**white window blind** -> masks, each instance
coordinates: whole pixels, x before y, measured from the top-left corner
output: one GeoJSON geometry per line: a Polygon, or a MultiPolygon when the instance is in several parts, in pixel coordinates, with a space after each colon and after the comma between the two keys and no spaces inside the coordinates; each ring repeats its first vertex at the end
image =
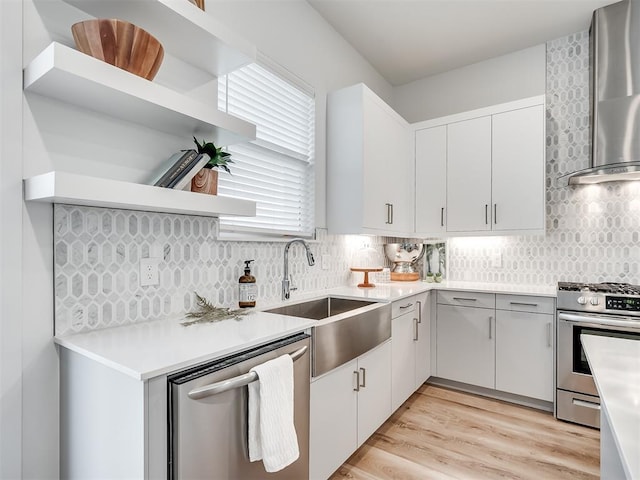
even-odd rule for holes
{"type": "Polygon", "coordinates": [[[295,85],[296,79],[286,79],[257,64],[252,64],[219,78],[219,109],[255,124],[257,128],[256,141],[230,146],[225,149],[232,154],[231,175],[223,173],[219,176],[218,190],[220,194],[256,201],[257,217],[221,217],[220,227],[222,231],[283,235],[312,236],[314,222],[314,170],[315,102],[312,92],[295,85]]]}

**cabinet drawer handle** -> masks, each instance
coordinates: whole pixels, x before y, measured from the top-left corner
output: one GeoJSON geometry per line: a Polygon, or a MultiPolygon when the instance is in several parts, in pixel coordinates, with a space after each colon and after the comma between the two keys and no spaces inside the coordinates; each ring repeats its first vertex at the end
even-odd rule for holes
{"type": "Polygon", "coordinates": [[[409,303],[407,304],[398,308],[403,309],[404,309],[412,307],[415,304],[411,303],[409,303]]]}
{"type": "Polygon", "coordinates": [[[394,222],[394,205],[392,204],[390,204],[390,209],[391,215],[390,220],[390,224],[393,224],[394,222]]]}
{"type": "Polygon", "coordinates": [[[414,318],[414,337],[413,339],[414,341],[418,341],[419,330],[418,323],[419,323],[417,318],[414,318]]]}
{"type": "Polygon", "coordinates": [[[353,372],[355,376],[355,386],[353,389],[353,391],[359,392],[360,390],[360,378],[359,371],[355,370],[357,371],[353,371],[353,372]]]}
{"type": "Polygon", "coordinates": [[[359,386],[363,388],[367,387],[366,386],[366,369],[361,367],[359,370],[362,372],[362,382],[359,386]]]}
{"type": "Polygon", "coordinates": [[[441,226],[444,227],[444,207],[442,207],[441,210],[441,226]]]}
{"type": "Polygon", "coordinates": [[[572,400],[572,404],[581,407],[583,407],[596,410],[600,410],[601,406],[600,405],[596,403],[573,398],[572,400]]]}
{"type": "Polygon", "coordinates": [[[512,305],[527,306],[534,307],[538,307],[538,304],[536,303],[517,302],[513,302],[513,301],[509,303],[512,305]]]}
{"type": "Polygon", "coordinates": [[[493,220],[494,218],[494,224],[497,224],[497,204],[494,204],[494,213],[493,218],[494,216],[493,220]]]}
{"type": "Polygon", "coordinates": [[[488,204],[485,204],[485,224],[489,225],[488,224],[488,204]]]}
{"type": "Polygon", "coordinates": [[[416,302],[418,306],[418,323],[422,323],[421,313],[422,309],[422,302],[420,301],[416,301],[416,302]]]}
{"type": "Polygon", "coordinates": [[[553,323],[549,322],[547,324],[547,345],[548,347],[552,347],[552,324],[553,323]]]}
{"type": "Polygon", "coordinates": [[[387,216],[385,224],[392,224],[392,204],[388,203],[385,203],[386,209],[386,216],[387,216]]]}
{"type": "Polygon", "coordinates": [[[493,318],[491,315],[489,318],[489,339],[492,339],[493,337],[493,328],[492,324],[493,322],[493,318]]]}
{"type": "Polygon", "coordinates": [[[478,300],[475,298],[457,297],[453,297],[453,300],[462,301],[472,301],[474,302],[478,300]]]}

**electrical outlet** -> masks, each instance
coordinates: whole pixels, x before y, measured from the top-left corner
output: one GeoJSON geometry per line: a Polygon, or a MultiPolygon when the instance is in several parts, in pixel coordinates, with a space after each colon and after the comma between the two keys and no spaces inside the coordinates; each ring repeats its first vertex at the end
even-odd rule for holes
{"type": "Polygon", "coordinates": [[[329,270],[330,266],[330,262],[331,258],[329,254],[323,254],[321,257],[321,269],[324,270],[329,270]]]}
{"type": "Polygon", "coordinates": [[[139,274],[140,280],[140,286],[152,286],[159,285],[159,258],[140,258],[140,270],[139,274]]]}
{"type": "Polygon", "coordinates": [[[502,268],[502,254],[500,253],[494,253],[492,257],[492,267],[495,268],[502,268]]]}

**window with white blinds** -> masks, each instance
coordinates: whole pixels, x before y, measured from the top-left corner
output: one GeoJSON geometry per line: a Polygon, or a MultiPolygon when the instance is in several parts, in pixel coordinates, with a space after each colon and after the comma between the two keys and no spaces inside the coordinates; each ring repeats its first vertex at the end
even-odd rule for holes
{"type": "Polygon", "coordinates": [[[314,224],[314,169],[315,103],[313,94],[309,89],[297,84],[295,79],[276,74],[261,65],[251,64],[218,79],[219,85],[218,97],[220,109],[255,124],[257,128],[257,139],[249,143],[233,145],[226,148],[234,162],[230,167],[232,174],[219,174],[218,193],[256,201],[256,217],[223,217],[220,222],[221,231],[227,232],[281,235],[312,236],[314,224]]]}

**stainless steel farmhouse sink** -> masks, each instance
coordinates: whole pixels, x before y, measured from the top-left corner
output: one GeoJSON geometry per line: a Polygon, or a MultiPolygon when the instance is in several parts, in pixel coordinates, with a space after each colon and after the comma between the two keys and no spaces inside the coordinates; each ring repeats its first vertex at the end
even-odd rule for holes
{"type": "Polygon", "coordinates": [[[318,320],[318,324],[312,328],[312,376],[319,376],[355,358],[388,339],[391,335],[391,304],[340,298],[329,296],[322,298],[266,310],[267,313],[286,315],[318,320]]]}

